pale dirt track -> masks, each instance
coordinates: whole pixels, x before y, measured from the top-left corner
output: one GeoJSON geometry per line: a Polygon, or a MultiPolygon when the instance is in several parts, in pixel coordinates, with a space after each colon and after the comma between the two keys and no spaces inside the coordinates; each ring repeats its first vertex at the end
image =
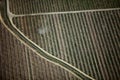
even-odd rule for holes
{"type": "MultiPolygon", "coordinates": [[[[120,35],[119,37],[120,27],[119,25],[120,21],[120,8],[112,8],[108,9],[102,9],[79,11],[58,12],[54,12],[31,14],[25,14],[19,15],[21,14],[14,15],[16,14],[10,14],[11,16],[11,20],[13,17],[13,22],[18,29],[29,38],[49,53],[67,62],[76,67],[87,74],[96,79],[113,79],[117,80],[119,77],[119,70],[120,72],[119,65],[119,60],[120,60],[119,56],[120,48],[119,43],[120,35]],[[37,34],[37,29],[40,27],[35,25],[39,25],[39,23],[41,27],[47,26],[50,31],[44,35],[41,35],[37,34]],[[38,18],[40,20],[37,22],[38,18]],[[31,23],[30,25],[28,24],[31,23]]],[[[29,79],[35,80],[33,79],[38,79],[38,72],[34,68],[31,63],[32,62],[34,58],[32,59],[25,60],[27,61],[27,66],[26,71],[27,69],[29,74],[25,74],[29,76],[29,79]]],[[[62,72],[67,74],[63,78],[63,79],[59,76],[60,80],[65,80],[69,79],[73,80],[77,80],[77,78],[73,77],[73,79],[68,77],[72,74],[68,74],[68,72],[64,72],[65,70],[62,72]]],[[[51,80],[55,80],[56,79],[52,76],[54,75],[48,76],[48,75],[53,74],[55,73],[50,73],[48,69],[47,75],[48,77],[44,78],[43,76],[43,80],[47,80],[47,78],[51,76],[51,80]]],[[[30,54],[25,56],[27,56],[28,59],[30,56],[30,54]]],[[[21,52],[24,53],[24,52],[25,51],[21,52]]],[[[49,63],[44,63],[47,64],[49,63]]]]}

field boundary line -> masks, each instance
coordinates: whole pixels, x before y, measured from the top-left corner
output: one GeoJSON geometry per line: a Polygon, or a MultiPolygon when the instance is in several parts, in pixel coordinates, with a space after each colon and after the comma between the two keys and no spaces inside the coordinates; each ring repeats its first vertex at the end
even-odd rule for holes
{"type": "MultiPolygon", "coordinates": [[[[32,13],[32,14],[14,14],[12,12],[10,12],[12,16],[13,15],[14,17],[24,17],[24,16],[37,16],[37,15],[72,14],[72,13],[75,14],[75,13],[84,13],[84,12],[101,12],[101,11],[113,11],[113,10],[120,10],[120,8],[92,9],[91,10],[80,10],[80,11],[64,11],[64,12],[43,12],[43,13],[32,13]]],[[[9,11],[10,11],[10,10],[9,11]]]]}

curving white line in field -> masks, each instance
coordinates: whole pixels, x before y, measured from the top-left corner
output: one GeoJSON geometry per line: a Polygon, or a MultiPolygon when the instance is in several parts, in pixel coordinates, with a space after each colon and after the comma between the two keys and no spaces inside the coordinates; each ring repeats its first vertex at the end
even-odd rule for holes
{"type": "MultiPolygon", "coordinates": [[[[77,68],[66,62],[65,61],[58,58],[50,54],[46,51],[40,47],[32,41],[29,39],[18,29],[17,28],[14,24],[12,20],[13,16],[14,17],[16,16],[10,12],[9,7],[9,0],[7,0],[7,14],[10,20],[10,22],[15,29],[24,37],[34,45],[36,46],[45,53],[50,56],[68,65],[72,67],[83,75],[87,77],[92,80],[96,80],[95,79],[86,74],[77,68]]],[[[37,51],[32,48],[18,37],[13,31],[8,28],[8,27],[4,22],[1,16],[0,15],[0,19],[7,29],[18,39],[27,46],[31,49],[36,52],[37,55],[43,58],[48,60],[48,61],[57,65],[63,68],[64,69],[65,69],[73,74],[81,80],[83,80],[81,78],[71,71],[65,67],[64,67],[59,64],[49,60],[50,59],[45,58],[38,53],[37,51]]]]}
{"type": "MultiPolygon", "coordinates": [[[[40,48],[38,49],[42,49],[40,50],[44,51],[44,53],[48,54],[48,55],[53,57],[54,58],[58,59],[58,60],[63,62],[68,65],[72,67],[78,71],[82,74],[86,76],[86,77],[90,77],[88,78],[95,80],[93,78],[87,75],[83,72],[78,69],[70,64],[69,64],[66,62],[52,55],[47,52],[41,48],[36,44],[25,36],[23,33],[21,33],[21,31],[17,29],[15,25],[13,23],[12,18],[15,17],[31,16],[41,15],[45,15],[60,14],[66,14],[77,13],[88,12],[92,12],[105,11],[120,10],[120,8],[115,8],[101,9],[87,10],[76,11],[72,11],[58,12],[54,12],[40,13],[26,14],[22,14],[18,15],[14,14],[11,12],[10,13],[9,4],[9,0],[7,0],[7,13],[9,16],[10,21],[14,28],[16,28],[17,31],[22,34],[25,38],[33,44],[37,46],[38,47],[40,48]]],[[[15,33],[13,32],[6,26],[7,29],[13,34],[23,43],[33,50],[34,51],[40,56],[43,58],[45,57],[43,57],[28,45],[20,39],[19,39],[15,33]]],[[[69,71],[69,69],[66,68],[58,64],[53,62],[48,59],[47,60],[53,63],[62,67],[63,68],[68,70],[68,71],[72,73],[75,74],[71,71],[69,71]]],[[[40,33],[44,33],[45,32],[40,30],[40,33]]],[[[81,79],[78,75],[77,77],[81,79]]]]}
{"type": "MultiPolygon", "coordinates": [[[[9,18],[10,22],[12,25],[16,30],[18,32],[25,38],[34,45],[36,46],[46,54],[53,58],[58,60],[70,66],[79,72],[83,75],[92,80],[96,80],[95,79],[86,74],[77,68],[68,63],[63,60],[56,57],[50,54],[39,46],[32,41],[28,38],[18,29],[17,28],[14,24],[12,20],[12,19],[15,15],[10,12],[9,7],[9,0],[7,0],[7,14],[9,18]]],[[[65,67],[64,67],[59,64],[49,60],[50,59],[45,58],[38,53],[37,51],[32,48],[26,43],[22,40],[11,30],[10,30],[4,22],[1,16],[0,15],[0,19],[6,28],[18,39],[27,46],[31,49],[36,52],[37,55],[49,61],[50,62],[55,64],[59,66],[73,74],[78,78],[81,80],[83,79],[81,78],[79,77],[81,76],[78,76],[74,73],[65,67]]]]}
{"type": "MultiPolygon", "coordinates": [[[[7,2],[7,15],[9,15],[10,22],[11,20],[12,22],[12,19],[15,15],[14,14],[10,12],[9,5],[9,0],[7,2]]],[[[27,61],[27,67],[29,74],[29,79],[31,80],[30,75],[30,71],[28,70],[30,70],[28,65],[29,63],[28,62],[28,58],[27,61]]],[[[8,30],[14,35],[14,32],[11,31],[7,26],[8,25],[5,25],[4,21],[3,23],[8,30]]],[[[0,18],[2,21],[1,15],[0,18]]],[[[28,57],[27,53],[26,56],[27,57],[28,57]]],[[[22,42],[20,39],[19,40],[22,42]]],[[[17,36],[16,37],[17,39],[17,36]]]]}
{"type": "MultiPolygon", "coordinates": [[[[28,47],[35,52],[36,52],[37,55],[45,59],[48,59],[46,60],[57,65],[65,69],[73,74],[77,77],[82,80],[81,78],[68,69],[64,67],[57,63],[53,63],[55,62],[48,60],[50,59],[45,58],[38,53],[37,51],[32,48],[18,37],[14,32],[11,32],[13,31],[9,29],[7,25],[6,25],[0,15],[0,19],[3,24],[15,37],[28,47]]],[[[53,57],[54,58],[58,59],[58,60],[63,62],[68,65],[72,67],[78,71],[82,74],[86,76],[87,77],[88,77],[93,80],[96,80],[91,77],[87,75],[83,72],[78,69],[70,64],[54,56],[50,54],[41,48],[39,46],[25,36],[23,35],[25,34],[21,33],[22,32],[18,30],[13,23],[13,21],[12,23],[10,19],[10,21],[11,23],[18,32],[22,34],[22,36],[23,36],[29,41],[33,44],[37,46],[38,47],[40,48],[38,49],[40,49],[45,53],[48,55],[53,57]]]]}
{"type": "MultiPolygon", "coordinates": [[[[82,74],[86,76],[87,77],[88,77],[93,80],[95,80],[93,78],[87,75],[83,72],[78,69],[70,64],[69,64],[66,62],[50,54],[41,48],[36,44],[25,36],[23,33],[21,33],[21,31],[17,29],[15,25],[13,23],[12,18],[15,17],[31,16],[41,15],[45,15],[60,14],[67,14],[76,13],[89,12],[93,12],[104,11],[119,10],[120,10],[120,8],[116,8],[102,9],[88,10],[74,11],[59,12],[54,12],[40,13],[26,14],[22,14],[18,15],[14,14],[11,12],[10,13],[9,4],[9,0],[7,0],[7,12],[9,13],[7,13],[9,16],[10,21],[14,28],[25,37],[25,38],[33,44],[37,46],[38,47],[40,48],[38,49],[40,49],[50,56],[52,56],[54,58],[58,59],[58,60],[63,62],[68,65],[72,67],[78,71],[82,74]]],[[[8,25],[4,26],[15,36],[17,37],[15,38],[17,38],[23,43],[33,50],[34,51],[40,56],[43,58],[45,57],[43,57],[32,48],[23,41],[22,40],[18,38],[19,37],[6,26],[8,25]]],[[[73,72],[66,68],[62,66],[57,63],[55,63],[51,61],[48,59],[47,60],[49,61],[57,65],[58,65],[67,70],[75,75],[73,72]]],[[[81,79],[80,77],[76,75],[77,77],[81,79]]]]}

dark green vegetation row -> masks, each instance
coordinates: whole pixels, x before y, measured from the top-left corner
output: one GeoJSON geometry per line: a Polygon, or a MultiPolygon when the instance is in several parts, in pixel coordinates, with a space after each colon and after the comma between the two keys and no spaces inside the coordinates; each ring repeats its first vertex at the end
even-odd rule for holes
{"type": "Polygon", "coordinates": [[[120,6],[120,0],[28,0],[30,1],[26,0],[11,0],[9,1],[10,3],[10,8],[11,12],[15,13],[16,14],[22,14],[33,13],[50,12],[54,12],[69,11],[74,11],[78,10],[76,11],[82,10],[97,9],[112,8],[119,8],[120,6]]]}

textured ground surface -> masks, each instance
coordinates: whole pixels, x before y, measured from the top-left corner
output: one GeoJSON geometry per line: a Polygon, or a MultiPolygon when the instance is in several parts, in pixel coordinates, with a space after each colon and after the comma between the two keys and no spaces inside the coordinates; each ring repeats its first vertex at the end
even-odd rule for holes
{"type": "MultiPolygon", "coordinates": [[[[114,80],[112,79],[117,80],[120,78],[120,73],[119,75],[120,70],[119,65],[120,67],[120,34],[119,36],[120,30],[120,9],[113,10],[107,11],[81,12],[75,13],[59,14],[39,15],[31,16],[17,17],[13,18],[13,21],[17,28],[26,35],[26,36],[37,44],[45,50],[51,54],[69,63],[82,71],[92,77],[99,80],[110,80],[108,79],[114,80]]],[[[0,76],[2,80],[79,80],[73,75],[69,72],[60,67],[53,64],[38,56],[31,50],[14,37],[2,24],[0,27],[0,69],[0,76]]],[[[99,2],[96,0],[88,1],[76,0],[68,2],[68,0],[46,0],[46,2],[43,1],[45,0],[34,0],[36,1],[30,0],[31,1],[23,0],[10,0],[10,11],[15,14],[23,14],[43,12],[69,11],[94,9],[113,8],[120,8],[119,3],[120,4],[119,0],[113,0],[115,1],[109,0],[102,0],[99,2]]]]}
{"type": "Polygon", "coordinates": [[[32,13],[36,13],[41,12],[39,13],[48,12],[54,12],[73,11],[85,10],[94,9],[102,9],[109,8],[113,8],[117,7],[116,8],[120,7],[120,1],[118,0],[28,0],[30,1],[26,0],[10,0],[10,8],[11,12],[13,12],[15,14],[23,14],[32,13]]]}
{"type": "Polygon", "coordinates": [[[1,26],[0,33],[0,53],[1,51],[0,56],[0,79],[3,80],[78,80],[77,78],[65,70],[49,62],[35,54],[34,52],[27,47],[25,46],[18,40],[7,30],[5,30],[7,29],[3,27],[5,26],[1,26]]]}

